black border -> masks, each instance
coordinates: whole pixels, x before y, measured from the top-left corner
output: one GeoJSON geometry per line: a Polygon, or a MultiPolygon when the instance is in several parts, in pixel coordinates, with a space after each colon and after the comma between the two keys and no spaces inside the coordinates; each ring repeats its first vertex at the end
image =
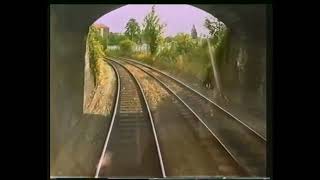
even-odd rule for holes
{"type": "Polygon", "coordinates": [[[272,47],[273,29],[273,14],[272,5],[270,4],[268,5],[267,6],[267,12],[266,10],[267,16],[267,32],[267,42],[266,40],[267,46],[266,44],[267,50],[267,61],[266,65],[267,65],[266,69],[267,77],[267,117],[267,166],[267,176],[271,178],[273,177],[273,169],[272,165],[273,159],[272,160],[273,154],[273,127],[272,123],[273,119],[273,94],[272,89],[273,91],[272,83],[274,79],[273,78],[273,51],[272,47]]]}
{"type": "Polygon", "coordinates": [[[47,44],[49,48],[47,50],[47,59],[48,57],[47,66],[47,71],[48,69],[47,76],[48,74],[47,81],[47,93],[48,91],[47,98],[48,102],[47,106],[48,118],[49,121],[47,123],[47,133],[48,139],[47,148],[49,149],[47,153],[48,153],[47,158],[47,167],[48,165],[47,171],[46,173],[50,180],[50,89],[51,91],[50,84],[50,55],[51,51],[50,46],[50,5],[48,5],[47,8],[47,44]]]}

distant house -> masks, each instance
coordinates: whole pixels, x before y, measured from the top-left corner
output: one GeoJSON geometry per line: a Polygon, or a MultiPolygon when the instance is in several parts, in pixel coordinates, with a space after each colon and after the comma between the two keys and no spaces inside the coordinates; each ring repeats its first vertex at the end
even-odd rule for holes
{"type": "Polygon", "coordinates": [[[107,37],[109,33],[109,27],[105,26],[107,25],[101,24],[94,24],[93,26],[99,29],[100,29],[101,36],[103,37],[107,37]]]}

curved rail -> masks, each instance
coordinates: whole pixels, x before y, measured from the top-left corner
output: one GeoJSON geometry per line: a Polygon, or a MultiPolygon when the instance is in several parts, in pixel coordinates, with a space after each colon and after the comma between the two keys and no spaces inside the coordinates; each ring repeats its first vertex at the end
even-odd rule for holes
{"type": "Polygon", "coordinates": [[[119,102],[120,88],[120,78],[118,72],[114,66],[110,63],[109,63],[114,70],[115,73],[117,78],[117,93],[115,105],[113,109],[113,113],[112,117],[111,122],[107,136],[102,153],[100,157],[98,166],[96,170],[95,177],[96,178],[98,178],[101,167],[102,162],[106,152],[107,147],[110,137],[114,122],[118,107],[119,102]]]}
{"type": "Polygon", "coordinates": [[[130,63],[131,62],[136,63],[148,68],[157,72],[165,76],[182,85],[189,90],[194,93],[206,100],[212,104],[220,110],[225,113],[234,120],[236,121],[247,128],[248,129],[261,139],[266,142],[267,141],[265,137],[259,133],[255,131],[255,130],[245,123],[220,106],[208,98],[184,83],[177,79],[155,68],[145,64],[132,59],[122,57],[120,58],[130,63]]]}
{"type": "MultiPolygon", "coordinates": [[[[183,104],[196,118],[196,119],[200,121],[200,122],[210,133],[219,143],[223,148],[236,163],[245,173],[250,174],[249,172],[231,152],[223,143],[212,131],[204,122],[184,101],[173,91],[164,83],[152,74],[139,67],[135,66],[137,68],[144,72],[154,79],[159,83],[169,92],[183,104]]],[[[116,60],[112,60],[114,61],[116,62],[116,60]]],[[[132,63],[127,62],[130,64],[132,63]]],[[[111,60],[113,59],[109,59],[111,60]]]]}
{"type": "Polygon", "coordinates": [[[136,78],[125,66],[118,62],[108,58],[110,60],[120,65],[121,66],[131,75],[138,86],[143,98],[143,101],[147,109],[148,113],[148,114],[152,128],[153,133],[157,148],[158,154],[158,156],[162,173],[163,177],[167,177],[166,176],[165,170],[162,157],[161,152],[157,135],[155,127],[153,121],[152,114],[145,96],[143,89],[140,84],[138,80],[136,78]]]}

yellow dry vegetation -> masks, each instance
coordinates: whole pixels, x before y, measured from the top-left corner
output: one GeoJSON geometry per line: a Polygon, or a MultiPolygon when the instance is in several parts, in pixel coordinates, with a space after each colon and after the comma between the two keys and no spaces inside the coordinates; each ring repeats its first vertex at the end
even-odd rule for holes
{"type": "Polygon", "coordinates": [[[93,91],[93,93],[88,101],[88,102],[85,107],[84,113],[100,115],[102,115],[106,116],[110,114],[112,109],[111,110],[112,106],[113,101],[112,101],[114,94],[115,90],[114,88],[116,84],[115,81],[115,76],[113,71],[111,67],[105,62],[103,58],[98,58],[97,61],[97,68],[99,72],[99,74],[97,77],[97,84],[93,91]]]}
{"type": "Polygon", "coordinates": [[[133,58],[141,61],[148,64],[152,64],[154,61],[152,55],[150,53],[138,52],[134,54],[133,53],[132,58],[133,58]]]}
{"type": "Polygon", "coordinates": [[[169,95],[165,90],[149,76],[139,69],[131,65],[127,64],[125,65],[128,69],[137,79],[140,83],[145,93],[147,99],[149,103],[152,108],[156,108],[162,101],[164,99],[169,95]]]}
{"type": "MultiPolygon", "coordinates": [[[[155,71],[153,71],[153,75],[159,79],[159,80],[163,82],[168,86],[169,86],[169,88],[177,93],[180,93],[178,92],[183,91],[182,87],[178,85],[174,82],[170,80],[169,81],[165,81],[165,83],[163,79],[160,78],[164,76],[163,75],[155,71]]],[[[144,67],[142,67],[142,68],[148,72],[148,68],[144,67]]]]}

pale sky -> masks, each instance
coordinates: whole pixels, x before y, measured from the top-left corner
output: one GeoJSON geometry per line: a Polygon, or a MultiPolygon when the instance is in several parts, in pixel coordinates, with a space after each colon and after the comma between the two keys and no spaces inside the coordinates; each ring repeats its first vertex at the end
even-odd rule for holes
{"type": "MultiPolygon", "coordinates": [[[[203,34],[208,35],[208,30],[203,26],[205,17],[214,17],[210,14],[202,10],[197,8],[190,5],[169,5],[159,4],[155,6],[156,13],[159,17],[161,23],[167,24],[164,33],[165,36],[173,36],[180,32],[182,32],[190,34],[193,25],[195,25],[198,35],[203,34]]],[[[141,27],[144,18],[151,10],[152,5],[127,5],[106,14],[98,19],[95,23],[100,23],[104,24],[110,28],[110,32],[119,32],[124,33],[126,24],[130,18],[135,18],[141,27]]]]}

